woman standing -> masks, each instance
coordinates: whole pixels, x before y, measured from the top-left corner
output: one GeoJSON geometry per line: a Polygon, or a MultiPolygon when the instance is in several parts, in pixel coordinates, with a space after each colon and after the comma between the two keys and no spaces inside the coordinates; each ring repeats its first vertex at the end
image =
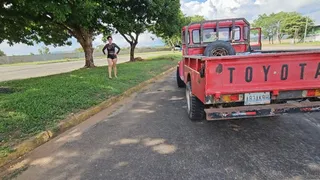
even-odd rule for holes
{"type": "Polygon", "coordinates": [[[107,59],[108,57],[108,71],[109,77],[111,80],[112,76],[112,67],[114,71],[114,75],[117,79],[117,69],[116,65],[117,61],[117,56],[120,51],[120,47],[116,45],[116,44],[112,42],[113,40],[111,36],[108,36],[107,38],[108,42],[104,47],[102,51],[103,51],[104,54],[106,54],[105,52],[106,48],[108,52],[107,59]],[[117,50],[119,51],[115,52],[115,48],[119,49],[117,50]]]}

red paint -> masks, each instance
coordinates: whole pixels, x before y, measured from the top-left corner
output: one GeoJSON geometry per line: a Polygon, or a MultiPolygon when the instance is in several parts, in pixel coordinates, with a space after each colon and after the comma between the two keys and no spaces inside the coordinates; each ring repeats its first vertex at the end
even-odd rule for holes
{"type": "MultiPolygon", "coordinates": [[[[226,94],[240,93],[257,92],[275,92],[289,90],[296,90],[315,89],[320,87],[320,75],[317,79],[315,77],[320,60],[320,52],[296,53],[288,53],[266,54],[262,54],[242,56],[236,56],[207,58],[206,63],[205,77],[206,82],[205,95],[209,95],[217,93],[226,94]],[[288,74],[286,79],[282,81],[281,76],[282,68],[284,65],[288,65],[288,74]],[[248,67],[252,67],[252,80],[249,82],[246,81],[246,71],[248,67]],[[304,70],[304,78],[300,80],[301,70],[300,63],[306,63],[307,65],[304,70]],[[223,72],[219,74],[214,71],[219,64],[223,64],[223,72]],[[263,69],[263,66],[271,66],[267,75],[267,81],[265,81],[266,76],[263,69]],[[227,68],[234,68],[233,73],[233,82],[230,84],[230,72],[227,68]]],[[[284,77],[286,73],[282,73],[284,77]]]]}
{"type": "MultiPolygon", "coordinates": [[[[234,48],[237,52],[247,52],[249,48],[249,44],[247,39],[245,39],[244,34],[244,27],[249,27],[249,24],[246,24],[246,22],[242,20],[239,20],[235,21],[235,28],[239,28],[240,34],[239,38],[234,42],[231,43],[234,48]]],[[[183,52],[182,50],[183,55],[188,55],[203,54],[205,48],[201,47],[197,47],[189,48],[187,51],[185,41],[182,46],[183,50],[183,52]]],[[[192,24],[194,25],[190,25],[188,29],[189,33],[189,45],[200,45],[200,43],[194,43],[193,40],[193,31],[195,30],[199,30],[201,29],[200,24],[192,24]]],[[[232,27],[232,21],[220,21],[219,24],[219,28],[227,28],[232,27]]],[[[216,27],[216,23],[214,22],[208,22],[203,24],[203,29],[215,29],[216,27]]],[[[261,47],[261,29],[259,28],[253,28],[256,29],[260,29],[259,38],[259,42],[260,43],[251,45],[251,47],[257,46],[261,47]]],[[[182,40],[183,38],[186,27],[183,27],[182,32],[182,40]]],[[[231,32],[229,32],[229,36],[231,36],[231,32]]]]}
{"type": "Polygon", "coordinates": [[[237,94],[233,94],[235,95],[231,95],[230,98],[231,101],[238,101],[239,99],[239,95],[237,94]]]}
{"type": "Polygon", "coordinates": [[[254,112],[246,112],[246,115],[249,116],[255,116],[256,114],[255,110],[254,112]]]}
{"type": "Polygon", "coordinates": [[[316,92],[316,90],[308,90],[307,93],[307,97],[310,97],[315,96],[316,92]]]}
{"type": "MultiPolygon", "coordinates": [[[[278,95],[280,91],[294,90],[319,89],[320,87],[320,76],[316,79],[317,68],[320,62],[320,51],[315,51],[313,52],[278,53],[270,54],[261,54],[241,56],[210,57],[206,58],[202,61],[190,58],[184,58],[180,63],[180,72],[183,71],[184,77],[184,81],[187,82],[188,75],[190,76],[192,85],[192,91],[203,103],[205,95],[214,95],[217,99],[221,95],[248,93],[251,92],[274,92],[274,95],[278,95]],[[252,82],[246,82],[245,76],[247,67],[252,67],[252,82]],[[281,73],[283,65],[288,65],[288,74],[286,80],[281,80],[281,73]],[[199,72],[195,67],[201,67],[201,63],[205,63],[205,78],[201,78],[199,72]],[[263,70],[263,66],[271,66],[267,75],[267,81],[265,81],[265,74],[263,70]],[[303,79],[301,79],[301,68],[298,64],[305,63],[307,64],[304,69],[303,79]],[[216,73],[216,67],[221,63],[223,67],[223,73],[216,73]],[[227,68],[234,68],[233,75],[233,82],[230,84],[230,72],[227,68]]],[[[313,91],[307,92],[312,93],[313,91]]]]}
{"type": "MultiPolygon", "coordinates": [[[[223,95],[230,95],[230,101],[238,102],[231,105],[236,104],[238,109],[244,109],[241,111],[237,110],[229,112],[223,115],[242,116],[251,116],[262,115],[257,110],[253,111],[252,106],[240,107],[244,105],[239,98],[239,95],[256,92],[272,92],[272,99],[276,99],[281,91],[307,90],[307,97],[312,97],[320,95],[320,92],[314,89],[320,89],[320,51],[281,52],[259,53],[252,54],[216,57],[206,57],[202,56],[206,46],[205,44],[194,44],[192,41],[192,30],[200,30],[200,24],[195,24],[188,27],[190,36],[188,49],[184,41],[183,48],[183,55],[189,55],[183,57],[179,64],[179,72],[181,77],[186,83],[191,81],[192,93],[201,101],[205,104],[205,97],[209,96],[214,98],[214,102],[207,102],[206,107],[209,111],[216,108],[216,104],[221,105],[220,97],[223,95]],[[200,77],[200,73],[204,67],[204,77],[200,77]],[[220,66],[222,66],[222,73],[220,66]],[[208,105],[215,105],[211,107],[208,105]]],[[[237,53],[242,52],[248,52],[250,41],[244,37],[245,28],[250,28],[250,25],[244,20],[236,20],[235,25],[240,28],[240,35],[239,39],[231,43],[237,53]]],[[[274,107],[278,107],[278,111],[287,112],[287,107],[274,101],[268,107],[268,109],[273,109],[272,114],[274,113],[274,107]]],[[[320,111],[319,107],[313,107],[312,103],[307,104],[302,104],[301,111],[320,111]]],[[[219,21],[219,28],[230,27],[233,23],[230,21],[219,21]]],[[[261,28],[256,28],[259,33],[258,43],[250,46],[261,46],[261,28]]],[[[204,23],[204,29],[209,28],[215,28],[216,23],[204,23]]],[[[292,99],[301,98],[300,97],[289,97],[292,99]]],[[[183,32],[187,29],[184,26],[183,32]]]]}
{"type": "Polygon", "coordinates": [[[278,96],[279,94],[279,90],[273,90],[273,93],[271,93],[275,96],[278,96]]]}

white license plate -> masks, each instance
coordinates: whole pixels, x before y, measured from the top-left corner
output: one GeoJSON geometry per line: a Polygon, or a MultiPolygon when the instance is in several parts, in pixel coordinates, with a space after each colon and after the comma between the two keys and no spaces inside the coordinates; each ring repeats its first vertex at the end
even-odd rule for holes
{"type": "Polygon", "coordinates": [[[271,100],[270,96],[270,92],[261,92],[257,93],[245,93],[244,100],[244,105],[249,105],[266,104],[270,104],[271,100]]]}

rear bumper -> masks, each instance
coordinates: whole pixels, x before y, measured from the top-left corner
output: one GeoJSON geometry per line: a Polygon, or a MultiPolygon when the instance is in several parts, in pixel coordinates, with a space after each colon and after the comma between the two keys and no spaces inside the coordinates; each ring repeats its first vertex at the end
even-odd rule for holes
{"type": "Polygon", "coordinates": [[[260,117],[280,115],[282,114],[297,113],[320,112],[320,102],[318,101],[316,102],[302,102],[298,103],[276,104],[267,105],[249,106],[234,107],[226,108],[215,108],[205,109],[207,120],[223,120],[236,119],[245,118],[260,117]]]}

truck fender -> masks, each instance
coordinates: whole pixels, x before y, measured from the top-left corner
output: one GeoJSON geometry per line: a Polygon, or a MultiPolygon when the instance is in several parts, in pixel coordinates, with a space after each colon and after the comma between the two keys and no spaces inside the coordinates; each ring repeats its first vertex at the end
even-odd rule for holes
{"type": "Polygon", "coordinates": [[[178,67],[179,75],[182,81],[184,81],[185,77],[184,79],[184,68],[183,61],[179,61],[178,63],[178,67]]]}

